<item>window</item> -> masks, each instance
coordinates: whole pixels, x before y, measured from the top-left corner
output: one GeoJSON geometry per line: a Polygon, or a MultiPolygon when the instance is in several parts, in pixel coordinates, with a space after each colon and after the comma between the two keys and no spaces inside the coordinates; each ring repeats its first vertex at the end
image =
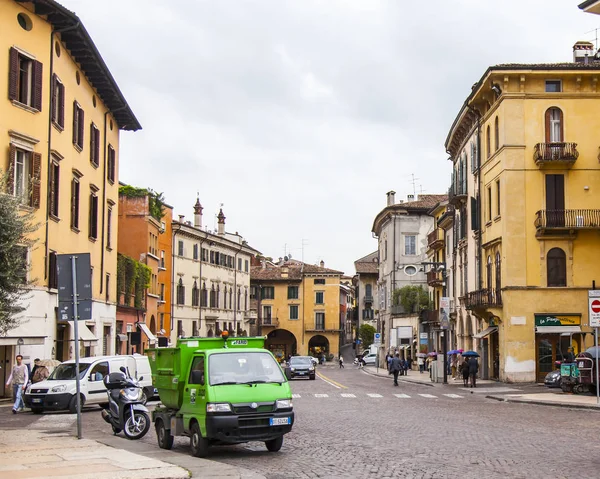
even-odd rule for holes
{"type": "Polygon", "coordinates": [[[487,280],[486,284],[488,289],[492,289],[492,260],[491,256],[487,256],[486,276],[486,280],[487,280]]]}
{"type": "Polygon", "coordinates": [[[115,183],[116,163],[116,154],[114,149],[111,144],[108,147],[107,170],[107,180],[111,183],[115,183]]]}
{"type": "Polygon", "coordinates": [[[166,269],[165,256],[165,252],[166,251],[162,250],[160,252],[160,260],[159,267],[163,269],[166,269]]]}
{"type": "Polygon", "coordinates": [[[547,143],[563,142],[563,113],[559,108],[553,107],[547,110],[545,114],[545,138],[547,143]]]}
{"type": "Polygon", "coordinates": [[[492,190],[490,185],[488,188],[487,186],[487,218],[485,218],[489,221],[491,221],[492,217],[492,190]]]}
{"type": "Polygon", "coordinates": [[[227,287],[225,284],[223,295],[223,309],[227,309],[227,294],[228,292],[227,287]]]}
{"type": "Polygon", "coordinates": [[[49,191],[50,195],[49,214],[57,219],[59,216],[59,193],[60,189],[59,187],[60,169],[59,165],[56,161],[52,161],[50,167],[50,182],[49,191]]]}
{"type": "Polygon", "coordinates": [[[325,328],[325,313],[323,312],[316,312],[315,315],[315,329],[318,330],[324,330],[325,328]]]}
{"type": "Polygon", "coordinates": [[[366,286],[365,284],[365,297],[370,299],[372,302],[372,286],[371,284],[367,284],[366,286]]]}
{"type": "MultiPolygon", "coordinates": [[[[160,285],[160,294],[159,292],[160,301],[165,302],[165,285],[166,284],[162,283],[160,285]]],[[[159,329],[163,329],[162,327],[159,329]]]]}
{"type": "Polygon", "coordinates": [[[496,190],[497,196],[496,201],[497,199],[496,210],[496,215],[500,217],[501,207],[501,202],[500,183],[500,179],[496,180],[496,190]]]}
{"type": "Polygon", "coordinates": [[[83,149],[84,135],[84,111],[76,101],[74,101],[73,106],[73,143],[80,151],[83,149]]]}
{"type": "Polygon", "coordinates": [[[288,299],[298,299],[299,297],[299,287],[297,286],[288,286],[288,299]]]}
{"type": "Polygon", "coordinates": [[[90,380],[97,382],[101,382],[109,373],[109,362],[101,362],[94,366],[90,372],[90,380]]]}
{"type": "Polygon", "coordinates": [[[209,303],[210,308],[214,308],[216,304],[216,297],[215,299],[216,294],[214,284],[211,286],[210,297],[210,305],[209,303]]]}
{"type": "Polygon", "coordinates": [[[238,270],[241,271],[242,269],[242,258],[238,258],[238,270]]]}
{"type": "Polygon", "coordinates": [[[208,304],[208,292],[206,288],[206,284],[203,282],[202,286],[201,297],[201,305],[202,307],[206,307],[208,304]]]}
{"type": "Polygon", "coordinates": [[[215,295],[215,308],[219,308],[220,302],[220,287],[221,286],[217,285],[215,295]]]}
{"type": "Polygon", "coordinates": [[[180,305],[184,305],[185,303],[185,288],[183,284],[182,278],[180,278],[177,287],[177,304],[180,305]]]}
{"type": "Polygon", "coordinates": [[[247,311],[248,309],[248,292],[249,291],[245,290],[244,297],[244,311],[247,311]]]}
{"type": "Polygon", "coordinates": [[[324,304],[324,292],[320,291],[316,291],[318,292],[315,292],[315,303],[318,304],[324,304]]]}
{"type": "Polygon", "coordinates": [[[94,167],[98,167],[100,159],[100,133],[98,129],[93,122],[90,126],[90,161],[94,167]]]}
{"type": "Polygon", "coordinates": [[[563,250],[559,248],[552,248],[547,255],[547,283],[548,287],[566,287],[566,256],[563,250]]]}
{"type": "Polygon", "coordinates": [[[42,110],[42,79],[43,65],[38,61],[31,59],[14,48],[10,48],[9,53],[9,100],[12,100],[40,111],[42,110]]]}
{"type": "Polygon", "coordinates": [[[65,101],[64,86],[58,78],[56,74],[53,74],[52,88],[51,109],[51,118],[52,122],[62,130],[64,127],[64,105],[65,101]]]}
{"type": "Polygon", "coordinates": [[[11,161],[11,167],[9,171],[7,188],[10,193],[19,198],[22,204],[39,209],[40,200],[41,154],[17,148],[12,142],[9,147],[9,153],[11,161]]]}
{"type": "Polygon", "coordinates": [[[193,247],[193,258],[194,260],[198,260],[199,258],[198,248],[199,248],[198,244],[194,244],[193,247]]]}
{"type": "Polygon", "coordinates": [[[237,309],[241,309],[241,289],[238,288],[237,295],[237,309]]]}
{"type": "Polygon", "coordinates": [[[417,269],[415,266],[411,265],[404,267],[404,272],[409,276],[413,276],[417,273],[417,269]]]}
{"type": "Polygon", "coordinates": [[[201,248],[201,260],[206,262],[207,260],[208,262],[208,250],[204,248],[201,248]]]}
{"type": "Polygon", "coordinates": [[[58,289],[57,272],[57,252],[51,251],[49,257],[49,262],[48,283],[48,287],[52,289],[58,289]]]}
{"type": "Polygon", "coordinates": [[[496,152],[499,148],[499,120],[497,116],[495,118],[495,150],[496,152]]]}
{"type": "Polygon", "coordinates": [[[107,211],[107,220],[106,245],[107,249],[111,249],[112,247],[112,206],[108,206],[107,211]]]}
{"type": "Polygon", "coordinates": [[[110,274],[107,273],[105,279],[105,292],[106,302],[109,302],[110,300],[110,274]]]}
{"type": "Polygon", "coordinates": [[[496,253],[495,267],[496,271],[495,272],[495,282],[496,294],[500,294],[499,293],[501,289],[501,257],[499,252],[496,253]]]}
{"type": "Polygon", "coordinates": [[[245,263],[244,270],[246,272],[250,271],[249,270],[249,261],[247,260],[245,260],[244,265],[245,263]]]}
{"type": "Polygon", "coordinates": [[[490,158],[491,154],[491,140],[490,127],[488,124],[486,132],[486,154],[487,158],[490,158]]]}
{"type": "MultiPolygon", "coordinates": [[[[194,358],[191,369],[190,373],[190,377],[187,384],[194,384],[205,385],[205,363],[204,356],[199,356],[194,358]]],[[[193,325],[193,331],[196,323],[194,320],[193,325]]],[[[193,333],[194,337],[198,335],[193,333]]]]}
{"type": "Polygon", "coordinates": [[[298,314],[299,310],[299,306],[297,305],[290,305],[289,308],[289,319],[292,320],[298,320],[299,318],[298,314]]]}
{"type": "Polygon", "coordinates": [[[405,255],[416,255],[416,235],[406,235],[404,236],[405,248],[405,255]]]}
{"type": "Polygon", "coordinates": [[[194,282],[192,290],[192,306],[194,307],[198,307],[199,305],[199,291],[196,280],[194,282]]]}
{"type": "Polygon", "coordinates": [[[384,244],[383,259],[386,260],[387,260],[388,252],[388,244],[387,240],[388,239],[384,240],[384,244]]]}
{"type": "Polygon", "coordinates": [[[232,286],[229,290],[229,309],[233,309],[233,289],[232,286]]]}
{"type": "Polygon", "coordinates": [[[76,176],[72,178],[71,187],[71,227],[79,232],[79,216],[80,194],[80,185],[79,178],[76,176]]]}
{"type": "Polygon", "coordinates": [[[184,333],[183,328],[183,322],[182,320],[178,320],[177,323],[177,333],[178,337],[183,337],[184,333]]]}
{"type": "Polygon", "coordinates": [[[182,240],[179,240],[178,243],[178,255],[180,256],[184,256],[184,244],[182,240]]]}
{"type": "Polygon", "coordinates": [[[545,91],[548,92],[554,92],[552,93],[561,92],[562,90],[562,84],[560,80],[546,80],[545,83],[545,91]]]}
{"type": "Polygon", "coordinates": [[[261,289],[261,299],[274,299],[274,287],[270,286],[266,286],[261,289]]]}
{"type": "Polygon", "coordinates": [[[263,306],[263,324],[269,325],[271,324],[272,316],[272,307],[270,306],[263,306]]]}
{"type": "Polygon", "coordinates": [[[89,199],[89,238],[95,240],[97,239],[98,235],[98,197],[95,191],[91,191],[89,199]]]}
{"type": "Polygon", "coordinates": [[[164,330],[164,317],[165,313],[159,313],[159,330],[164,330]]]}
{"type": "Polygon", "coordinates": [[[314,284],[317,285],[324,285],[325,283],[325,279],[323,278],[318,278],[314,279],[314,284]]]}

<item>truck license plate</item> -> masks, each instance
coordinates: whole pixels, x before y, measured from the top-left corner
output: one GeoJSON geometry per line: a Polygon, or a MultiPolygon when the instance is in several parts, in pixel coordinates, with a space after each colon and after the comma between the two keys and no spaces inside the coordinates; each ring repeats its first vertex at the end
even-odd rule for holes
{"type": "Polygon", "coordinates": [[[282,418],[270,418],[270,426],[286,425],[290,424],[290,419],[289,417],[286,417],[282,418]]]}

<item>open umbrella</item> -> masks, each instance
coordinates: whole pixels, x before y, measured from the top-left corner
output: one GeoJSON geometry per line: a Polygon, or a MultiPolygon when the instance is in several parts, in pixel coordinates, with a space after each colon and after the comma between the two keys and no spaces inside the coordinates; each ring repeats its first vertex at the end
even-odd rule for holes
{"type": "Polygon", "coordinates": [[[45,360],[41,360],[37,363],[41,366],[50,367],[55,367],[61,364],[61,361],[60,361],[53,359],[43,359],[45,360]]]}
{"type": "Polygon", "coordinates": [[[477,352],[473,351],[466,351],[462,353],[463,358],[464,357],[478,357],[480,356],[477,352]]]}
{"type": "Polygon", "coordinates": [[[591,354],[589,355],[591,355],[593,359],[600,358],[600,346],[593,346],[589,348],[584,352],[591,354]]]}
{"type": "Polygon", "coordinates": [[[458,354],[462,351],[460,350],[450,350],[452,351],[448,351],[447,354],[458,354]]]}

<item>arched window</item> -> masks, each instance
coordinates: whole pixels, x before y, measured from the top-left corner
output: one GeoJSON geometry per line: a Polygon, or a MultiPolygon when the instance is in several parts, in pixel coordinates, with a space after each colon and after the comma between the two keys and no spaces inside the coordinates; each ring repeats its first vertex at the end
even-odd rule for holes
{"type": "Polygon", "coordinates": [[[185,288],[183,284],[182,278],[180,278],[178,283],[177,290],[177,304],[180,305],[184,305],[185,303],[185,288]]]}
{"type": "Polygon", "coordinates": [[[207,291],[205,282],[204,281],[202,285],[201,298],[201,306],[206,307],[208,304],[208,293],[207,291]]]}
{"type": "Polygon", "coordinates": [[[497,115],[495,118],[495,150],[496,152],[499,148],[499,120],[497,115]]]}
{"type": "Polygon", "coordinates": [[[248,309],[248,291],[246,288],[244,296],[245,303],[244,301],[244,311],[247,311],[248,309]]]}
{"type": "Polygon", "coordinates": [[[227,292],[227,287],[225,284],[223,295],[223,309],[227,309],[227,296],[228,290],[227,292]]]}
{"type": "Polygon", "coordinates": [[[199,305],[199,291],[196,280],[194,282],[192,290],[192,306],[194,307],[198,307],[199,305]]]}
{"type": "Polygon", "coordinates": [[[214,308],[216,304],[216,300],[215,298],[216,294],[214,284],[212,284],[210,294],[210,302],[209,304],[210,308],[214,308]]]}
{"type": "Polygon", "coordinates": [[[215,307],[218,308],[219,308],[220,298],[220,285],[217,285],[215,295],[215,307]]]}
{"type": "Polygon", "coordinates": [[[501,287],[501,256],[499,252],[496,253],[495,266],[495,282],[496,282],[495,286],[497,294],[499,294],[501,287]]]}
{"type": "Polygon", "coordinates": [[[546,143],[564,142],[564,136],[563,113],[559,108],[555,107],[551,107],[546,111],[545,116],[545,131],[546,143]]]}
{"type": "Polygon", "coordinates": [[[372,285],[370,284],[366,284],[365,287],[365,294],[366,298],[372,298],[372,285]]]}
{"type": "Polygon", "coordinates": [[[241,299],[241,290],[242,289],[238,288],[237,295],[237,309],[239,310],[241,307],[241,303],[240,305],[241,299]]]}
{"type": "Polygon", "coordinates": [[[559,248],[552,248],[547,255],[547,283],[548,287],[566,287],[566,256],[563,250],[559,248]]]}
{"type": "Polygon", "coordinates": [[[487,269],[486,273],[487,279],[487,288],[491,290],[492,288],[492,257],[489,255],[487,258],[487,269]]]}
{"type": "Polygon", "coordinates": [[[488,124],[486,132],[486,157],[489,158],[490,158],[491,154],[491,138],[490,127],[488,124]]]}
{"type": "Polygon", "coordinates": [[[233,309],[232,298],[233,300],[233,288],[230,288],[229,293],[229,309],[233,309]]]}

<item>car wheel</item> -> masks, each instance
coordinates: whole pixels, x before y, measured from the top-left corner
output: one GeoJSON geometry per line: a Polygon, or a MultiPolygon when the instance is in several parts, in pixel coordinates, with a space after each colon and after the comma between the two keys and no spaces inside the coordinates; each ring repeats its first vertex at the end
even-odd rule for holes
{"type": "Polygon", "coordinates": [[[310,380],[315,380],[315,375],[311,375],[313,376],[310,376],[310,380]]]}
{"type": "MultiPolygon", "coordinates": [[[[74,394],[69,402],[68,409],[71,414],[73,414],[77,413],[77,398],[74,394]]],[[[82,409],[85,403],[85,399],[83,395],[80,395],[80,399],[81,407],[82,409]]]]}
{"type": "Polygon", "coordinates": [[[198,423],[194,423],[191,428],[190,445],[191,450],[192,454],[196,457],[207,457],[209,448],[209,443],[207,439],[202,437],[200,429],[198,423]]]}
{"type": "Polygon", "coordinates": [[[167,430],[165,427],[162,419],[157,419],[155,427],[157,436],[158,444],[160,448],[169,450],[172,448],[174,441],[174,436],[170,434],[170,430],[167,430]]]}
{"type": "Polygon", "coordinates": [[[281,448],[283,444],[283,436],[279,437],[265,442],[266,447],[269,452],[278,452],[281,448]]]}
{"type": "Polygon", "coordinates": [[[42,414],[43,412],[43,408],[33,408],[32,406],[31,410],[33,414],[42,414]]]}

